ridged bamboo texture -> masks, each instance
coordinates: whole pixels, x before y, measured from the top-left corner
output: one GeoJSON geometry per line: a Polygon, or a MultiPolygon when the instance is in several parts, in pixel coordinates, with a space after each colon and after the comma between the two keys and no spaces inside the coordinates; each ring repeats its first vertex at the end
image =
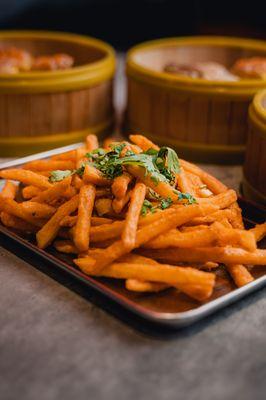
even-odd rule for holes
{"type": "Polygon", "coordinates": [[[266,196],[266,128],[263,133],[259,128],[259,126],[257,126],[250,121],[248,136],[248,138],[244,168],[244,176],[250,186],[264,196],[266,196]]]}
{"type": "Polygon", "coordinates": [[[94,126],[110,122],[113,116],[112,99],[112,81],[108,80],[95,86],[80,90],[76,90],[56,93],[24,94],[0,94],[0,138],[27,137],[45,136],[87,129],[94,126]]]}
{"type": "Polygon", "coordinates": [[[223,145],[227,146],[236,145],[245,145],[247,138],[247,116],[250,100],[244,100],[213,97],[197,94],[187,94],[178,90],[170,90],[155,86],[136,80],[132,77],[128,77],[128,85],[127,126],[130,130],[138,129],[166,140],[177,141],[210,145],[223,145]]]}

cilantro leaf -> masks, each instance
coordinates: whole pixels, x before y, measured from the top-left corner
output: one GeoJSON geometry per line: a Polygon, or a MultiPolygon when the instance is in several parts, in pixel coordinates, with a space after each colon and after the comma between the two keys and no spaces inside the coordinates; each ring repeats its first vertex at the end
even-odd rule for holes
{"type": "Polygon", "coordinates": [[[142,216],[146,216],[148,212],[149,211],[153,213],[155,212],[156,207],[153,206],[151,202],[146,199],[145,199],[142,206],[141,210],[141,214],[142,216]]]}
{"type": "Polygon", "coordinates": [[[171,198],[169,197],[165,198],[167,199],[162,199],[160,205],[162,210],[163,210],[169,207],[173,202],[171,198]]]}
{"type": "Polygon", "coordinates": [[[54,170],[53,172],[52,170],[49,179],[50,183],[62,181],[64,179],[72,175],[74,172],[70,170],[54,170]]]}
{"type": "Polygon", "coordinates": [[[165,166],[170,173],[174,174],[178,174],[180,171],[180,166],[178,157],[175,151],[172,149],[168,147],[161,147],[158,153],[158,158],[165,160],[165,166]]]}
{"type": "Polygon", "coordinates": [[[178,190],[174,190],[174,193],[178,195],[178,200],[185,200],[188,205],[194,204],[196,203],[196,199],[189,193],[183,193],[178,190]]]}

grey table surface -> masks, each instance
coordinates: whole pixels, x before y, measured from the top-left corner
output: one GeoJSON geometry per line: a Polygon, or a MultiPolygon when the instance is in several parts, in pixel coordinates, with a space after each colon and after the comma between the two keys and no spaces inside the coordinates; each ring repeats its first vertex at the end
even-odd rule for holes
{"type": "MultiPolygon", "coordinates": [[[[266,399],[266,373],[266,289],[262,290],[194,326],[175,333],[157,338],[140,333],[130,326],[120,321],[108,313],[21,259],[19,252],[16,248],[11,249],[15,255],[0,246],[0,400],[51,400],[58,399],[73,400],[93,399],[127,400],[140,399],[169,400],[173,399],[188,400],[266,399]]],[[[206,167],[231,186],[237,189],[241,178],[241,167],[206,167]]],[[[124,101],[121,92],[115,101],[124,101]]]]}

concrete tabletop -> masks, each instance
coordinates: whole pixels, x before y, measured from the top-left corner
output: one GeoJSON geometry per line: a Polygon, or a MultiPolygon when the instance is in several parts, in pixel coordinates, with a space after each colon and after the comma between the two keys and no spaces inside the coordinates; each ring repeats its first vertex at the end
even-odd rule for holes
{"type": "MultiPolygon", "coordinates": [[[[34,262],[41,269],[36,269],[27,262],[23,261],[21,257],[31,262],[31,256],[23,254],[21,250],[0,236],[0,400],[100,400],[104,399],[119,400],[151,399],[156,400],[234,400],[264,400],[266,388],[266,289],[261,290],[234,305],[229,307],[193,326],[179,332],[157,336],[141,334],[133,323],[126,324],[102,309],[94,295],[87,289],[78,289],[65,278],[56,277],[50,267],[34,262]]],[[[241,167],[205,167],[231,187],[237,189],[241,178],[241,167]]],[[[123,94],[119,93],[117,102],[123,102],[123,94]]]]}

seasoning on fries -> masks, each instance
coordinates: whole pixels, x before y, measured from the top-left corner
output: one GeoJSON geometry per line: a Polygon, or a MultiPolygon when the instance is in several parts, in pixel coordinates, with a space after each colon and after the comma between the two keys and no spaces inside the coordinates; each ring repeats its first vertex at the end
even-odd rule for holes
{"type": "Polygon", "coordinates": [[[103,147],[99,147],[97,138],[90,134],[81,148],[53,156],[48,160],[39,160],[28,163],[21,168],[0,171],[0,178],[7,180],[0,195],[0,222],[9,228],[36,235],[37,246],[44,249],[51,245],[58,251],[73,255],[75,265],[88,275],[124,280],[126,290],[138,292],[159,292],[172,287],[199,301],[205,301],[211,297],[216,283],[216,270],[223,265],[238,288],[253,280],[251,265],[266,265],[266,250],[259,250],[256,245],[266,234],[266,223],[245,230],[235,191],[228,188],[218,180],[195,165],[180,159],[172,148],[159,147],[141,135],[130,135],[131,142],[106,140],[103,147]]]}

